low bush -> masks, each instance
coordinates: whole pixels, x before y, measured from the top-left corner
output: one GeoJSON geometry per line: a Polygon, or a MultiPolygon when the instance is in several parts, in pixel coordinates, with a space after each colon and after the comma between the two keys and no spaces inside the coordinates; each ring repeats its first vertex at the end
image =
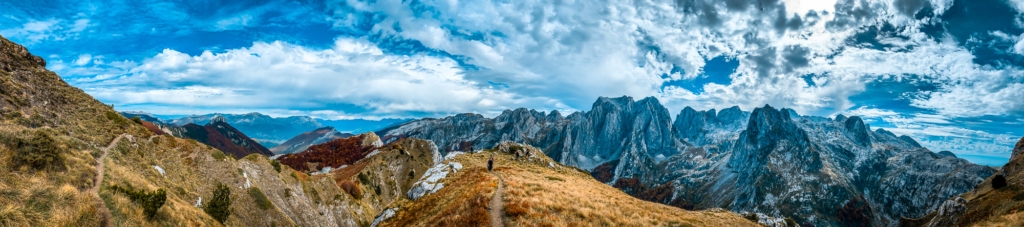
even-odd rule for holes
{"type": "Polygon", "coordinates": [[[270,163],[276,172],[280,173],[281,171],[281,165],[279,161],[275,160],[271,160],[270,163]]]}
{"type": "Polygon", "coordinates": [[[360,182],[360,183],[365,184],[370,184],[370,181],[368,176],[361,172],[358,174],[358,178],[360,182]]]}
{"type": "Polygon", "coordinates": [[[137,116],[134,116],[131,120],[137,124],[141,125],[143,124],[141,118],[137,116]]]}
{"type": "Polygon", "coordinates": [[[212,157],[219,161],[222,160],[223,160],[227,157],[226,156],[222,151],[218,150],[214,150],[212,157]]]}
{"type": "Polygon", "coordinates": [[[143,190],[137,190],[129,186],[111,185],[110,189],[115,192],[127,195],[129,199],[143,207],[144,215],[151,220],[155,215],[160,207],[162,207],[166,201],[166,191],[162,188],[161,188],[154,192],[150,193],[143,190]]]}
{"type": "Polygon", "coordinates": [[[36,169],[43,169],[51,166],[55,166],[63,163],[63,159],[61,155],[61,148],[57,141],[51,133],[45,130],[36,130],[31,138],[27,140],[22,140],[18,139],[14,140],[18,149],[12,158],[15,166],[29,166],[36,169]]]}
{"type": "Polygon", "coordinates": [[[350,181],[346,180],[343,180],[339,182],[339,186],[345,191],[352,196],[357,200],[362,199],[362,193],[359,187],[354,183],[350,181]]]}
{"type": "Polygon", "coordinates": [[[112,121],[117,125],[119,126],[123,126],[128,124],[128,120],[126,119],[116,112],[112,111],[107,111],[106,114],[107,119],[111,120],[112,121]]]}
{"type": "Polygon", "coordinates": [[[255,187],[250,187],[248,191],[248,193],[255,201],[257,205],[260,209],[265,210],[270,209],[273,205],[272,203],[260,189],[255,187]]]}
{"type": "Polygon", "coordinates": [[[1004,187],[1007,186],[1007,182],[1005,177],[1001,174],[999,174],[994,177],[991,184],[993,189],[999,189],[1004,187]]]}
{"type": "Polygon", "coordinates": [[[230,196],[231,193],[229,188],[222,183],[218,183],[211,198],[209,202],[203,205],[204,212],[208,214],[212,217],[219,222],[223,224],[231,213],[230,208],[232,202],[230,196]]]}

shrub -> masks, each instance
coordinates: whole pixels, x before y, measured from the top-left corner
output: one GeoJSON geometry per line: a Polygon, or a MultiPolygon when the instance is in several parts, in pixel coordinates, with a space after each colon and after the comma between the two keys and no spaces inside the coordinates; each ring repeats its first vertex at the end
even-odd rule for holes
{"type": "Polygon", "coordinates": [[[12,158],[15,166],[20,166],[27,165],[33,168],[42,169],[54,165],[62,163],[63,159],[60,154],[61,150],[55,138],[48,132],[44,130],[36,130],[31,138],[27,141],[21,140],[16,140],[18,149],[12,158]]]}
{"type": "Polygon", "coordinates": [[[141,118],[137,116],[134,116],[131,120],[137,124],[141,125],[143,124],[141,118]]]}
{"type": "Polygon", "coordinates": [[[362,194],[360,188],[354,183],[350,181],[346,180],[343,180],[339,182],[339,186],[345,191],[352,196],[357,200],[362,199],[362,194]]]}
{"type": "Polygon", "coordinates": [[[142,190],[137,190],[131,187],[132,186],[123,187],[116,185],[112,185],[110,190],[127,195],[129,199],[143,207],[144,215],[151,220],[155,215],[160,207],[162,207],[166,201],[166,192],[162,187],[153,193],[149,193],[142,190]]]}
{"type": "Polygon", "coordinates": [[[1007,186],[1007,182],[1005,177],[1001,174],[999,174],[994,177],[991,184],[993,189],[999,189],[1004,187],[1007,186]]]}
{"type": "Polygon", "coordinates": [[[619,160],[610,161],[595,167],[591,173],[592,177],[597,180],[604,183],[610,182],[614,176],[614,169],[618,164],[619,160]]]}
{"type": "Polygon", "coordinates": [[[204,212],[208,214],[212,217],[219,222],[223,224],[224,222],[230,214],[231,199],[230,196],[231,193],[229,188],[223,184],[218,182],[215,189],[212,197],[209,202],[203,205],[204,212]]]}
{"type": "Polygon", "coordinates": [[[250,187],[248,191],[248,193],[255,201],[258,207],[263,210],[266,210],[272,207],[272,203],[260,189],[255,187],[250,187]]]}
{"type": "Polygon", "coordinates": [[[218,150],[214,150],[213,154],[212,155],[215,159],[221,161],[219,160],[223,160],[227,157],[226,156],[222,151],[218,150]]]}
{"type": "Polygon", "coordinates": [[[361,172],[358,175],[358,177],[359,181],[363,184],[370,184],[370,180],[369,180],[368,176],[361,172]]]}
{"type": "Polygon", "coordinates": [[[275,160],[271,160],[270,163],[275,170],[276,172],[280,173],[281,169],[281,165],[279,161],[275,160]]]}
{"type": "Polygon", "coordinates": [[[107,119],[113,121],[116,125],[121,126],[128,124],[128,122],[126,119],[116,112],[112,111],[107,111],[106,114],[107,119]]]}

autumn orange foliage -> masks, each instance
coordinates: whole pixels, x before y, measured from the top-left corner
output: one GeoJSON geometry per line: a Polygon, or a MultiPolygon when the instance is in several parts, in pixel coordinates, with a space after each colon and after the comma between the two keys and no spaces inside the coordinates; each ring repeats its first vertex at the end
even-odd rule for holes
{"type": "Polygon", "coordinates": [[[294,169],[308,172],[312,171],[306,163],[317,163],[316,168],[321,169],[329,166],[333,168],[337,168],[343,165],[351,165],[365,157],[373,150],[374,146],[362,146],[363,135],[353,137],[337,139],[327,143],[311,146],[305,151],[300,153],[290,154],[277,158],[281,163],[289,166],[294,169]]]}

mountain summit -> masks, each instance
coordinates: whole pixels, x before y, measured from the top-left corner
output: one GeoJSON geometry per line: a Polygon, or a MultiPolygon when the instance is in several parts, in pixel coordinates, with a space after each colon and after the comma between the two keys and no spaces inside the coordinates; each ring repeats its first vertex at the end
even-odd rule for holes
{"type": "Polygon", "coordinates": [[[937,208],[939,199],[962,193],[993,173],[993,169],[950,156],[936,155],[912,139],[880,129],[873,130],[858,116],[829,118],[799,115],[791,109],[779,109],[766,105],[747,113],[734,106],[721,111],[684,108],[672,122],[667,110],[653,96],[636,101],[626,96],[615,98],[600,97],[589,111],[572,113],[565,117],[555,112],[548,114],[523,108],[505,111],[493,119],[474,114],[462,114],[440,119],[423,119],[384,129],[378,132],[387,141],[410,137],[435,141],[444,153],[491,147],[503,141],[524,143],[539,148],[554,161],[588,170],[599,180],[621,188],[635,196],[688,208],[722,208],[759,215],[764,224],[782,223],[786,217],[798,222],[819,225],[897,225],[900,218],[920,216],[937,208]]]}

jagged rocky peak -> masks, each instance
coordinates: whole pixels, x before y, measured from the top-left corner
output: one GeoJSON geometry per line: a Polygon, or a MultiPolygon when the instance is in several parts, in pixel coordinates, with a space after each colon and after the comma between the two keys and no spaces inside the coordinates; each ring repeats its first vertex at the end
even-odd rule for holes
{"type": "Polygon", "coordinates": [[[782,112],[769,105],[765,105],[764,107],[754,109],[751,114],[746,131],[751,138],[767,136],[775,136],[776,133],[771,133],[769,132],[781,130],[784,132],[795,130],[796,126],[793,124],[788,112],[782,112]]]}
{"type": "Polygon", "coordinates": [[[782,111],[787,113],[790,117],[792,119],[797,119],[801,117],[795,110],[788,108],[783,108],[782,111]]]}
{"type": "MultiPolygon", "coordinates": [[[[718,114],[716,118],[719,122],[726,123],[738,122],[741,123],[748,117],[748,113],[743,111],[737,106],[732,106],[732,107],[721,110],[718,114]]],[[[713,111],[714,109],[710,110],[713,111]]]]}
{"type": "Polygon", "coordinates": [[[846,135],[853,141],[859,145],[864,146],[871,146],[870,131],[869,126],[867,126],[859,116],[852,116],[847,119],[844,124],[846,130],[851,133],[846,135]]]}
{"type": "Polygon", "coordinates": [[[552,110],[549,114],[545,116],[545,120],[551,122],[562,120],[564,119],[564,118],[559,111],[555,110],[552,110]]]}
{"type": "Polygon", "coordinates": [[[211,125],[216,123],[220,123],[227,124],[227,120],[223,116],[219,115],[215,115],[210,121],[209,124],[211,124],[211,125]]]}
{"type": "Polygon", "coordinates": [[[847,117],[842,114],[838,114],[835,118],[834,121],[841,122],[843,122],[847,120],[847,117]]]}

